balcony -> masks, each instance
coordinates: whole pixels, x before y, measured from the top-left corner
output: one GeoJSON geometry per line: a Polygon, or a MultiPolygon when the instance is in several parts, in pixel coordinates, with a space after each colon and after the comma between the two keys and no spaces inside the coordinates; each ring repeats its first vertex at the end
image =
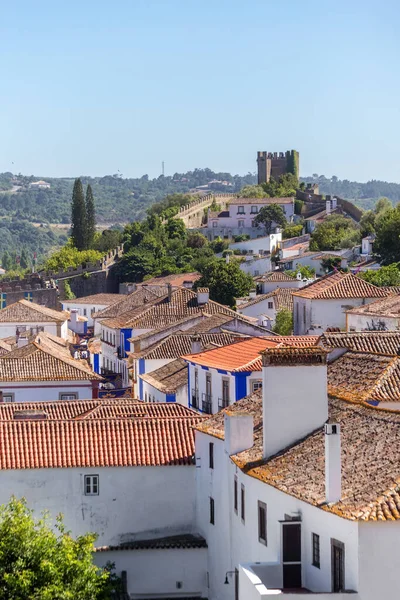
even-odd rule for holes
{"type": "Polygon", "coordinates": [[[218,398],[218,411],[220,411],[228,407],[229,405],[229,398],[218,398]]]}
{"type": "MultiPolygon", "coordinates": [[[[344,591],[334,593],[330,591],[322,592],[313,592],[304,588],[287,589],[283,587],[283,575],[282,564],[278,563],[253,563],[239,565],[239,600],[266,600],[271,597],[281,596],[282,600],[287,599],[300,600],[312,597],[318,600],[359,600],[359,594],[353,591],[344,591]]],[[[328,581],[326,586],[329,590],[332,582],[328,581]]]]}
{"type": "Polygon", "coordinates": [[[208,414],[212,414],[212,396],[208,394],[203,393],[202,396],[202,404],[201,408],[202,412],[208,414]]]}
{"type": "Polygon", "coordinates": [[[198,389],[193,389],[192,387],[191,403],[191,407],[197,409],[199,409],[199,393],[198,389]]]}

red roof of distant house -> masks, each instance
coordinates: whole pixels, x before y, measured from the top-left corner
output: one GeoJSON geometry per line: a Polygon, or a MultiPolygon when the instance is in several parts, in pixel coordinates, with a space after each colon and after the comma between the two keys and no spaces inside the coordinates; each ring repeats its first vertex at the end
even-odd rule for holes
{"type": "Polygon", "coordinates": [[[337,272],[321,278],[297,291],[292,295],[313,299],[335,299],[358,298],[381,298],[389,295],[386,291],[350,273],[337,272]]]}

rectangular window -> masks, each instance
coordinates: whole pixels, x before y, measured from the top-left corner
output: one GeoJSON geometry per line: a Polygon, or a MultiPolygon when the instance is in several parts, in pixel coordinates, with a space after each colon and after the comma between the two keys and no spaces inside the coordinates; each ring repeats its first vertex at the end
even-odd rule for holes
{"type": "Polygon", "coordinates": [[[268,309],[273,309],[273,302],[268,302],[268,309]]]}
{"type": "Polygon", "coordinates": [[[15,394],[13,393],[3,393],[2,400],[3,398],[3,402],[12,403],[10,402],[15,402],[15,394]]]}
{"type": "Polygon", "coordinates": [[[267,545],[267,507],[264,502],[258,501],[258,538],[260,543],[267,545]]]}
{"type": "Polygon", "coordinates": [[[258,213],[258,207],[256,206],[251,206],[251,213],[253,214],[258,213]]]}
{"type": "Polygon", "coordinates": [[[83,310],[83,315],[86,316],[87,316],[87,310],[85,307],[83,310]]]}
{"type": "Polygon", "coordinates": [[[238,480],[236,474],[234,477],[234,510],[237,515],[238,512],[238,480]]]}
{"type": "Polygon", "coordinates": [[[99,476],[97,475],[85,475],[84,480],[84,494],[90,496],[99,495],[99,476]]]}
{"type": "Polygon", "coordinates": [[[218,222],[217,221],[213,221],[212,225],[213,227],[217,227],[218,226],[218,222]]]}
{"type": "Polygon", "coordinates": [[[262,380],[255,380],[251,382],[252,388],[252,392],[254,392],[262,388],[262,380]]]}
{"type": "Polygon", "coordinates": [[[242,483],[241,485],[241,519],[244,524],[245,521],[245,487],[242,483]]]}
{"type": "Polygon", "coordinates": [[[214,469],[214,443],[209,443],[209,467],[210,469],[214,469]]]}
{"type": "Polygon", "coordinates": [[[210,503],[209,502],[210,518],[210,524],[215,524],[215,505],[214,500],[211,496],[209,499],[210,503]]]}
{"type": "Polygon", "coordinates": [[[244,206],[238,206],[238,214],[244,214],[245,212],[244,206]]]}
{"type": "Polygon", "coordinates": [[[244,227],[244,220],[239,220],[238,223],[238,227],[240,228],[244,227]]]}
{"type": "Polygon", "coordinates": [[[65,401],[74,400],[78,399],[78,393],[74,392],[72,393],[60,393],[59,398],[61,400],[65,401]]]}
{"type": "Polygon", "coordinates": [[[312,565],[318,568],[320,568],[320,537],[318,534],[312,533],[312,565]]]}

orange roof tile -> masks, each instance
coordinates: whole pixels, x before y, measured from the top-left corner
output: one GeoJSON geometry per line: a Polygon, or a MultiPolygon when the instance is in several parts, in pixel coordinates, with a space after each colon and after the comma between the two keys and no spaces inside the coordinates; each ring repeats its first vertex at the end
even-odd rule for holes
{"type": "Polygon", "coordinates": [[[313,299],[330,299],[363,298],[380,298],[387,297],[388,293],[384,290],[367,282],[351,273],[346,273],[338,272],[323,277],[296,291],[293,295],[313,299]]]}

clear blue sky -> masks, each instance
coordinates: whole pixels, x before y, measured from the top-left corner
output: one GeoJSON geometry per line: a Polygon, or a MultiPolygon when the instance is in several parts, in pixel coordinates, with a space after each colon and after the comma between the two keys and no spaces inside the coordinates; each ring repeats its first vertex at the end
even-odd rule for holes
{"type": "Polygon", "coordinates": [[[281,151],[295,147],[301,154],[301,175],[316,173],[363,181],[374,178],[400,182],[399,146],[400,142],[400,2],[396,0],[274,0],[87,0],[49,1],[15,0],[2,3],[0,27],[0,170],[47,176],[105,175],[120,171],[124,176],[159,175],[163,159],[167,175],[203,166],[234,173],[255,171],[256,150],[281,151]]]}

